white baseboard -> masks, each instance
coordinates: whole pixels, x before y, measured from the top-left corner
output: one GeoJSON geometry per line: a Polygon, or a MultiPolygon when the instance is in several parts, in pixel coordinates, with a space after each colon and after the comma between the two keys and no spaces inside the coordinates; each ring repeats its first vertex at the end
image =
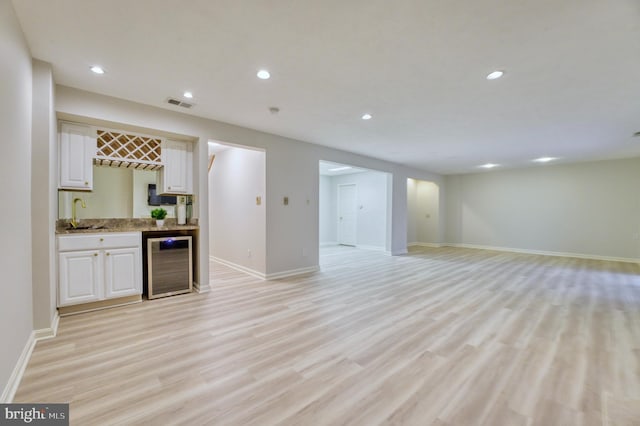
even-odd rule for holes
{"type": "Polygon", "coordinates": [[[443,246],[444,245],[440,243],[436,243],[416,242],[412,242],[407,244],[408,247],[416,246],[425,247],[435,248],[439,248],[443,246]]]}
{"type": "Polygon", "coordinates": [[[322,242],[318,245],[321,247],[336,246],[338,245],[338,242],[322,242]]]}
{"type": "Polygon", "coordinates": [[[391,254],[393,256],[403,255],[408,253],[408,251],[405,247],[405,249],[402,249],[393,251],[392,249],[391,254]]]}
{"type": "Polygon", "coordinates": [[[0,397],[0,403],[11,403],[15,395],[36,343],[35,332],[34,330],[30,334],[21,354],[17,361],[6,385],[0,397]]]}
{"type": "Polygon", "coordinates": [[[465,248],[487,250],[509,252],[527,254],[561,257],[577,258],[595,260],[612,261],[630,263],[640,263],[640,259],[634,258],[613,257],[588,254],[575,253],[534,250],[502,247],[468,244],[450,243],[445,244],[445,246],[465,248]]]}
{"type": "Polygon", "coordinates": [[[306,274],[318,272],[320,269],[318,265],[314,266],[289,270],[275,273],[267,274],[265,279],[270,280],[284,278],[289,277],[306,274]]]}
{"type": "Polygon", "coordinates": [[[198,282],[194,281],[193,281],[193,286],[194,290],[198,293],[206,293],[212,290],[209,285],[203,286],[201,286],[198,282]]]}
{"type": "Polygon", "coordinates": [[[33,351],[37,342],[55,337],[57,333],[60,317],[56,309],[54,318],[52,320],[50,327],[32,331],[16,363],[8,381],[0,397],[0,403],[11,403],[19,386],[33,351]]]}
{"type": "Polygon", "coordinates": [[[266,274],[238,264],[213,256],[210,256],[210,260],[224,265],[257,278],[265,280],[266,279],[266,274]]]}
{"type": "Polygon", "coordinates": [[[56,336],[60,317],[56,309],[55,314],[50,327],[42,329],[34,330],[34,336],[36,341],[44,340],[52,338],[56,336]]]}
{"type": "Polygon", "coordinates": [[[315,266],[295,269],[267,274],[230,262],[210,255],[210,260],[224,265],[257,278],[264,280],[270,280],[277,279],[310,273],[318,272],[320,270],[319,266],[315,266]]]}

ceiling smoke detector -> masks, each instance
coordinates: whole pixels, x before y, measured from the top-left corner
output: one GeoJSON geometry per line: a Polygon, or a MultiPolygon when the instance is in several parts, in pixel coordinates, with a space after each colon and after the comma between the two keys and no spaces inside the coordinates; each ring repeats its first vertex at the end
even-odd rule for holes
{"type": "Polygon", "coordinates": [[[175,98],[168,98],[166,103],[176,106],[182,107],[187,109],[191,109],[195,104],[182,101],[175,98]]]}

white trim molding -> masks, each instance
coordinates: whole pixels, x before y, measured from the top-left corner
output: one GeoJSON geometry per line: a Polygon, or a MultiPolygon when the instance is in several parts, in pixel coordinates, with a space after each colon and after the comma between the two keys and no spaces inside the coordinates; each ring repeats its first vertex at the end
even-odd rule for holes
{"type": "Polygon", "coordinates": [[[53,320],[52,318],[51,326],[47,328],[39,329],[34,331],[35,335],[35,340],[38,341],[53,338],[56,336],[60,318],[58,311],[56,309],[55,314],[53,320]]]}
{"type": "Polygon", "coordinates": [[[35,331],[32,331],[26,343],[20,356],[17,361],[6,385],[0,397],[0,403],[11,403],[19,386],[24,373],[36,343],[35,331]]]}
{"type": "Polygon", "coordinates": [[[25,345],[21,354],[16,363],[8,381],[0,397],[0,403],[11,403],[19,386],[35,346],[38,341],[54,338],[57,334],[60,317],[56,309],[54,317],[51,322],[51,326],[47,328],[32,331],[25,345]]]}
{"type": "Polygon", "coordinates": [[[301,268],[268,274],[266,276],[266,280],[271,280],[285,278],[300,275],[314,273],[321,271],[318,265],[315,266],[302,268],[301,268]]]}
{"type": "Polygon", "coordinates": [[[241,272],[262,280],[271,280],[305,274],[318,272],[320,269],[318,265],[310,267],[301,268],[273,273],[267,274],[239,265],[229,261],[212,256],[210,256],[210,260],[224,265],[241,272]]]}
{"type": "Polygon", "coordinates": [[[422,247],[439,248],[443,246],[443,244],[439,243],[416,242],[415,242],[412,242],[407,244],[408,248],[409,247],[417,246],[422,247]]]}
{"type": "Polygon", "coordinates": [[[318,245],[321,247],[337,246],[339,245],[337,241],[335,242],[322,242],[318,245]]]}
{"type": "Polygon", "coordinates": [[[507,252],[527,254],[549,256],[587,259],[594,260],[612,261],[630,263],[640,263],[640,259],[634,258],[615,257],[576,253],[535,250],[490,246],[470,244],[452,243],[448,243],[444,246],[464,248],[486,250],[507,252]]]}
{"type": "Polygon", "coordinates": [[[408,254],[408,250],[405,248],[406,249],[394,250],[396,251],[391,251],[391,255],[394,256],[403,255],[408,254]]]}
{"type": "Polygon", "coordinates": [[[198,293],[206,293],[211,291],[211,289],[210,285],[201,286],[198,282],[194,281],[193,282],[193,286],[194,290],[198,293]]]}
{"type": "Polygon", "coordinates": [[[238,264],[219,258],[214,256],[210,256],[210,260],[221,264],[229,267],[236,270],[247,274],[257,278],[265,280],[266,278],[266,274],[238,264]]]}

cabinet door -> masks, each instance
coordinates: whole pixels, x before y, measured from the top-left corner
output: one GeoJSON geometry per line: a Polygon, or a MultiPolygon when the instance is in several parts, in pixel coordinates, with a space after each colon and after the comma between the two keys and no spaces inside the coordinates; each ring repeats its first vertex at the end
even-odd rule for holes
{"type": "Polygon", "coordinates": [[[141,252],[139,247],[133,247],[131,248],[113,249],[105,250],[104,254],[105,276],[105,298],[111,298],[142,294],[142,285],[141,252]]]}
{"type": "Polygon", "coordinates": [[[192,162],[193,156],[192,149],[192,143],[167,140],[163,141],[161,153],[162,161],[164,166],[159,174],[160,185],[158,185],[162,193],[169,194],[188,194],[192,193],[192,162]]]}
{"type": "Polygon", "coordinates": [[[59,301],[58,306],[63,306],[96,301],[102,299],[102,283],[100,267],[101,261],[101,254],[96,250],[89,250],[87,251],[75,251],[59,253],[59,301]]]}
{"type": "Polygon", "coordinates": [[[61,123],[59,145],[59,187],[65,189],[88,190],[92,190],[93,182],[93,158],[96,152],[96,139],[93,134],[93,130],[88,126],[78,125],[67,123],[61,123]]]}

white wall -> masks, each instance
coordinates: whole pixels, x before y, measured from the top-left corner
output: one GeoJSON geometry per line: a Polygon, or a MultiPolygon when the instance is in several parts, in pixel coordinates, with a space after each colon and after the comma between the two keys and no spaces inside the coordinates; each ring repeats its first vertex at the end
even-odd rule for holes
{"type": "MultiPolygon", "coordinates": [[[[0,179],[2,183],[0,197],[3,201],[2,214],[3,232],[0,247],[0,269],[3,275],[0,289],[0,388],[5,389],[14,368],[33,330],[32,289],[31,175],[32,77],[32,66],[30,54],[10,1],[2,0],[0,4],[0,89],[2,101],[0,105],[0,128],[2,132],[2,154],[0,158],[0,179]]],[[[43,220],[48,221],[48,214],[44,214],[43,220]]],[[[1,399],[8,397],[4,391],[1,399]]],[[[45,177],[43,184],[48,184],[45,177]]]]}
{"type": "Polygon", "coordinates": [[[321,245],[326,244],[335,244],[337,241],[337,235],[335,215],[335,200],[331,177],[322,175],[321,174],[319,184],[319,241],[321,245]]]}
{"type": "Polygon", "coordinates": [[[213,257],[248,269],[261,275],[266,275],[266,252],[265,165],[265,153],[261,151],[237,148],[230,148],[216,154],[216,158],[209,174],[209,252],[213,257]],[[256,197],[261,197],[261,204],[257,206],[256,197]]]}
{"type": "Polygon", "coordinates": [[[57,126],[54,105],[54,85],[51,65],[34,59],[33,64],[32,141],[31,165],[32,179],[31,196],[32,210],[39,213],[32,216],[32,257],[33,290],[32,292],[34,329],[49,329],[55,317],[57,302],[57,265],[55,253],[55,227],[57,199],[56,195],[57,165],[57,126]]]}
{"type": "Polygon", "coordinates": [[[337,186],[343,184],[356,184],[357,211],[356,228],[356,246],[385,249],[387,245],[387,174],[374,171],[366,172],[331,176],[331,215],[336,231],[336,242],[337,238],[337,230],[338,206],[337,201],[338,193],[337,186]]]}
{"type": "Polygon", "coordinates": [[[445,231],[448,243],[488,246],[631,259],[640,258],[640,159],[631,159],[604,161],[563,165],[551,165],[515,170],[496,171],[446,177],[448,223],[445,231]]]}
{"type": "MultiPolygon", "coordinates": [[[[140,104],[61,86],[56,87],[56,107],[59,117],[74,121],[95,122],[143,132],[152,130],[191,137],[198,141],[195,151],[194,186],[197,196],[194,202],[194,217],[200,218],[200,235],[208,235],[208,173],[208,140],[219,140],[235,144],[260,148],[266,151],[266,218],[267,274],[313,267],[317,267],[319,258],[318,215],[319,181],[318,162],[322,160],[393,173],[391,197],[392,214],[391,225],[391,253],[397,254],[406,252],[406,178],[411,177],[440,183],[444,180],[438,175],[359,155],[307,143],[165,109],[140,104]],[[289,206],[283,206],[281,200],[286,194],[290,200],[289,206]]],[[[198,247],[200,260],[199,273],[203,280],[208,276],[209,245],[207,241],[201,241],[198,247]]]]}

